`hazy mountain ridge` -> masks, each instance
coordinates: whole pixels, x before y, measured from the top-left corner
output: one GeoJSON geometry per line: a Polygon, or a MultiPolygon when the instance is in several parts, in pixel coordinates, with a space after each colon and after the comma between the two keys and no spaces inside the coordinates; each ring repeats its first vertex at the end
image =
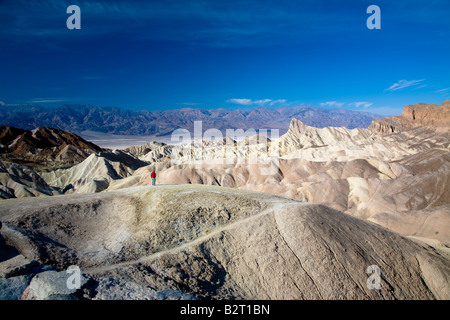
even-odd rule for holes
{"type": "Polygon", "coordinates": [[[79,134],[87,130],[116,134],[133,135],[166,135],[179,128],[193,130],[194,121],[202,121],[203,129],[216,128],[224,132],[228,129],[279,129],[281,135],[287,131],[291,119],[296,118],[308,125],[319,127],[324,127],[328,126],[354,128],[367,128],[377,116],[369,113],[355,111],[298,106],[299,107],[270,109],[264,108],[257,108],[246,111],[242,110],[214,109],[201,109],[187,108],[161,111],[135,110],[127,110],[111,107],[99,107],[88,105],[63,105],[51,108],[37,105],[14,105],[6,104],[1,107],[3,117],[0,121],[0,125],[11,125],[25,129],[32,129],[39,126],[53,127],[79,134]]]}

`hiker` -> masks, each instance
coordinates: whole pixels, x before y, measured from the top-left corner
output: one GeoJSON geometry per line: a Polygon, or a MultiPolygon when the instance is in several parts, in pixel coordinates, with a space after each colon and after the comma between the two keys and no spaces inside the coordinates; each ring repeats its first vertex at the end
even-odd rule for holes
{"type": "Polygon", "coordinates": [[[156,174],[154,170],[151,172],[152,184],[154,187],[156,179],[156,174]]]}

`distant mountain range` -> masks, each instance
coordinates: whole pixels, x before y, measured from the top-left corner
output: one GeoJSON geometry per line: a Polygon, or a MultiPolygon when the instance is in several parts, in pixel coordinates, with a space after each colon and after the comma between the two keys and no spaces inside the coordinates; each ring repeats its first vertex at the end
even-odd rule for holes
{"type": "Polygon", "coordinates": [[[89,105],[62,105],[55,107],[47,107],[31,104],[23,105],[1,104],[0,108],[2,116],[0,120],[0,125],[11,126],[28,130],[41,126],[57,128],[79,134],[87,130],[113,134],[134,135],[153,135],[164,136],[179,128],[193,130],[194,121],[202,121],[202,129],[216,128],[224,132],[228,129],[279,129],[281,134],[287,132],[291,118],[295,118],[310,126],[321,128],[328,126],[354,128],[366,128],[371,124],[372,120],[380,117],[369,113],[335,109],[331,110],[304,106],[271,109],[265,108],[256,108],[251,110],[203,109],[187,108],[172,110],[156,111],[140,110],[134,111],[111,107],[100,107],[89,105]]]}

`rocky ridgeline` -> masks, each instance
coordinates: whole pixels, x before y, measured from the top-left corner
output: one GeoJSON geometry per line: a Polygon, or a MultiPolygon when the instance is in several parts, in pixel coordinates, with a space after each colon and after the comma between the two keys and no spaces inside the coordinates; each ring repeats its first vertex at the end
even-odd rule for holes
{"type": "Polygon", "coordinates": [[[45,170],[61,167],[69,167],[83,161],[91,154],[103,151],[99,146],[87,141],[73,133],[50,127],[38,127],[32,130],[25,130],[7,126],[0,126],[0,159],[28,165],[38,169],[45,170]]]}

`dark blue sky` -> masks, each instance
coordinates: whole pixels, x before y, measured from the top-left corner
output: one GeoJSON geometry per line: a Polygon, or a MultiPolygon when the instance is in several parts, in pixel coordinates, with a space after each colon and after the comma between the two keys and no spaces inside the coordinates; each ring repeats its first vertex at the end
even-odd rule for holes
{"type": "Polygon", "coordinates": [[[35,103],[45,105],[81,103],[135,109],[168,109],[187,107],[214,108],[240,108],[308,105],[327,108],[341,108],[374,112],[383,115],[400,114],[404,105],[422,102],[439,104],[450,97],[450,0],[428,1],[405,0],[387,1],[370,0],[336,1],[307,0],[287,1],[280,0],[210,1],[180,0],[148,1],[2,0],[0,6],[0,100],[9,103],[35,103]],[[381,8],[381,30],[370,30],[366,27],[367,7],[373,3],[381,8]],[[68,30],[66,8],[74,3],[81,8],[81,30],[68,30]]]}

